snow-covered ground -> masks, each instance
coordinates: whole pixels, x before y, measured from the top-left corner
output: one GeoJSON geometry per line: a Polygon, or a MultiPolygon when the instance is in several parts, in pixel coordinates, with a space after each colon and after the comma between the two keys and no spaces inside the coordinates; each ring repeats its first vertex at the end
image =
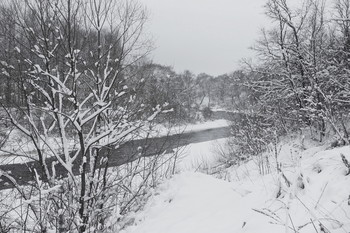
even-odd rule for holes
{"type": "MultiPolygon", "coordinates": [[[[158,187],[151,191],[150,197],[145,206],[138,212],[128,214],[122,222],[128,222],[127,226],[120,231],[124,233],[204,233],[208,232],[231,233],[238,233],[242,232],[257,233],[265,232],[270,233],[290,232],[307,233],[345,233],[350,231],[350,171],[346,164],[350,159],[350,146],[331,148],[330,143],[322,144],[303,137],[299,135],[294,135],[283,139],[278,146],[255,158],[235,166],[228,167],[222,166],[218,169],[221,154],[227,139],[223,139],[193,144],[178,149],[179,153],[177,168],[177,174],[162,182],[158,187]],[[274,149],[277,148],[277,161],[276,156],[274,149]],[[277,163],[281,169],[277,169],[277,163]]],[[[187,127],[187,132],[192,131],[225,126],[226,121],[221,121],[187,127]]]]}
{"type": "Polygon", "coordinates": [[[211,129],[230,126],[229,125],[229,121],[222,119],[221,120],[217,120],[202,122],[198,122],[194,124],[192,124],[176,126],[170,128],[166,127],[163,125],[157,125],[153,127],[153,131],[152,136],[157,137],[176,134],[192,132],[194,132],[209,129],[211,129]]]}
{"type": "Polygon", "coordinates": [[[180,172],[164,182],[156,189],[143,210],[128,216],[135,220],[132,225],[122,230],[123,233],[204,233],[208,232],[229,233],[243,232],[258,233],[264,232],[271,233],[289,232],[310,233],[333,233],[350,232],[350,208],[349,204],[350,184],[350,175],[347,175],[348,169],[342,160],[341,154],[350,162],[350,146],[331,149],[314,142],[295,137],[284,140],[278,147],[278,162],[281,166],[281,173],[276,168],[276,159],[273,151],[262,155],[263,161],[270,160],[262,166],[268,167],[263,175],[259,171],[259,159],[253,159],[239,166],[231,167],[214,176],[197,172],[198,163],[193,162],[198,154],[202,155],[203,159],[208,166],[215,165],[218,156],[211,148],[216,143],[208,142],[191,145],[188,149],[191,154],[180,163],[180,172]]]}
{"type": "Polygon", "coordinates": [[[217,165],[217,163],[220,158],[220,154],[217,147],[223,147],[228,139],[225,138],[216,140],[198,143],[194,143],[184,147],[178,149],[179,154],[179,158],[177,164],[177,172],[191,171],[195,171],[207,169],[217,165]]]}

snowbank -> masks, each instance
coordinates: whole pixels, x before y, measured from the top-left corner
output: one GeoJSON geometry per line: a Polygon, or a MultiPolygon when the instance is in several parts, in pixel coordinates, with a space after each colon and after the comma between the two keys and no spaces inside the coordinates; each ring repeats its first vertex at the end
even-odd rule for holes
{"type": "Polygon", "coordinates": [[[347,175],[349,171],[342,159],[341,155],[350,162],[350,146],[329,149],[318,144],[301,145],[300,141],[289,141],[280,146],[278,152],[278,162],[281,166],[281,171],[276,169],[276,162],[272,151],[268,157],[271,168],[269,174],[260,175],[257,160],[251,160],[239,166],[229,168],[218,176],[226,180],[216,179],[212,176],[194,172],[182,172],[162,184],[154,193],[143,210],[134,216],[134,224],[123,230],[123,233],[175,233],[243,232],[258,233],[265,232],[274,233],[287,232],[310,233],[333,233],[350,232],[350,207],[349,203],[350,187],[350,175],[347,175]]]}
{"type": "MultiPolygon", "coordinates": [[[[255,227],[253,222],[248,222],[249,219],[254,219],[254,215],[258,215],[250,208],[258,203],[260,194],[238,191],[234,187],[231,183],[221,180],[216,179],[211,176],[198,173],[189,172],[185,172],[177,175],[159,187],[153,197],[148,203],[143,211],[136,216],[135,221],[135,225],[126,229],[123,233],[203,233],[209,233],[218,232],[222,233],[245,232],[245,229],[258,230],[255,232],[260,232],[261,226],[255,227]]],[[[276,227],[266,223],[265,226],[271,230],[276,229],[276,227]]]]}

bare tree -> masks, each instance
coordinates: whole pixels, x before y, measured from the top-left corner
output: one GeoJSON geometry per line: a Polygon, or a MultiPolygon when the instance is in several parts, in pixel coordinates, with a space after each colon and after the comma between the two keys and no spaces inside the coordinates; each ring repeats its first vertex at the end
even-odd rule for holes
{"type": "MultiPolygon", "coordinates": [[[[84,232],[94,229],[104,229],[106,214],[110,210],[106,203],[113,196],[110,191],[117,179],[109,179],[108,162],[112,148],[118,147],[145,125],[149,124],[162,110],[162,105],[155,106],[152,112],[147,115],[139,115],[147,107],[142,103],[135,104],[136,94],[127,84],[138,61],[148,54],[150,43],[141,35],[147,18],[146,12],[142,5],[135,1],[93,0],[64,1],[60,0],[43,0],[27,1],[15,1],[8,6],[14,14],[15,30],[10,33],[11,39],[18,45],[13,48],[19,58],[15,67],[20,66],[21,90],[25,97],[24,104],[14,108],[1,103],[12,123],[23,136],[28,138],[35,149],[36,155],[41,167],[34,171],[36,175],[36,194],[42,197],[46,192],[46,198],[37,208],[31,208],[38,224],[31,229],[45,232],[53,222],[52,218],[57,220],[59,231],[77,230],[84,232]],[[57,175],[59,166],[69,176],[63,181],[57,175]],[[58,161],[53,164],[47,164],[47,157],[53,157],[58,161]],[[54,217],[55,211],[59,215],[54,217]]],[[[2,64],[7,73],[16,70],[8,59],[3,59],[2,64]]]]}

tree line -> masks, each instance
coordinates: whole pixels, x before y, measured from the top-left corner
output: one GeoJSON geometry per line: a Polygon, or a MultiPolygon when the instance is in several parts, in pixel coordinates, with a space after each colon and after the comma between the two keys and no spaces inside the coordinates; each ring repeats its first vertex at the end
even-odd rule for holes
{"type": "Polygon", "coordinates": [[[322,142],[326,136],[335,135],[337,139],[333,142],[333,146],[349,144],[349,109],[350,97],[349,93],[350,23],[350,0],[336,0],[332,2],[328,2],[321,0],[303,0],[297,5],[285,0],[268,0],[264,7],[266,16],[271,20],[272,26],[261,30],[260,37],[252,48],[258,54],[254,62],[243,60],[245,79],[237,83],[251,99],[250,106],[244,109],[246,113],[242,114],[233,121],[233,129],[236,145],[240,145],[235,156],[239,157],[244,154],[256,155],[260,152],[265,150],[281,136],[308,128],[316,141],[322,142]]]}
{"type": "Polygon", "coordinates": [[[189,71],[175,72],[172,67],[151,63],[147,57],[153,45],[143,34],[148,12],[136,1],[92,0],[15,0],[0,4],[0,98],[2,123],[7,132],[14,130],[32,146],[32,155],[17,153],[19,157],[31,157],[39,162],[40,168],[34,171],[35,182],[29,187],[19,187],[9,174],[3,174],[16,188],[16,198],[26,203],[22,205],[2,203],[1,231],[19,230],[35,232],[44,232],[56,228],[58,232],[75,231],[83,232],[104,231],[113,231],[121,221],[118,214],[135,210],[146,194],[148,189],[155,186],[159,177],[163,177],[176,169],[157,170],[165,163],[173,164],[170,160],[162,161],[157,156],[151,159],[141,159],[114,170],[108,167],[109,151],[134,138],[151,134],[152,124],[163,122],[172,123],[186,123],[205,118],[210,119],[212,109],[218,107],[235,112],[232,122],[232,133],[234,137],[232,160],[240,160],[245,156],[255,156],[265,150],[281,136],[307,127],[313,132],[315,140],[322,141],[331,130],[337,135],[339,144],[349,144],[349,133],[348,129],[350,94],[349,76],[350,72],[350,0],[336,0],[330,5],[322,0],[304,0],[297,6],[290,6],[288,0],[268,0],[265,6],[266,15],[271,19],[272,26],[261,31],[260,37],[253,48],[257,53],[256,62],[245,61],[242,69],[215,77],[204,73],[195,75],[189,71]],[[55,157],[68,174],[67,178],[56,177],[55,166],[46,164],[47,157],[55,157]],[[73,164],[78,164],[80,176],[73,175],[73,164]]]}
{"type": "MultiPolygon", "coordinates": [[[[0,81],[1,153],[13,156],[21,161],[36,161],[39,166],[31,168],[32,182],[21,187],[9,173],[1,172],[2,178],[13,186],[11,195],[1,191],[0,200],[0,231],[46,232],[52,230],[59,232],[114,232],[125,224],[121,215],[138,209],[151,188],[155,187],[161,179],[175,172],[176,153],[168,157],[159,147],[159,155],[144,159],[142,155],[147,148],[138,148],[137,160],[112,169],[108,164],[111,156],[123,158],[127,155],[113,154],[119,146],[136,138],[147,138],[152,132],[152,125],[161,122],[181,124],[200,119],[198,112],[204,107],[233,104],[237,97],[230,87],[234,78],[229,75],[214,77],[205,74],[195,75],[189,71],[177,73],[170,67],[154,64],[146,58],[152,48],[152,44],[143,34],[147,16],[147,10],[137,1],[94,0],[15,0],[0,3],[0,81]],[[21,145],[14,151],[13,140],[21,145]],[[67,174],[63,178],[57,174],[67,174]]],[[[242,76],[242,72],[236,72],[234,76],[238,78],[242,76]]]]}

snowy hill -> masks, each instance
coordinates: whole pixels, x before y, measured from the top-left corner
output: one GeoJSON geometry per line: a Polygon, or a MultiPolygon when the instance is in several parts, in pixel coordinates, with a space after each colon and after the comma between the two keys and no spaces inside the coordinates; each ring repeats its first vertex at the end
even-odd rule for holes
{"type": "Polygon", "coordinates": [[[143,212],[137,215],[136,219],[137,226],[129,228],[126,232],[156,232],[166,232],[170,233],[175,232],[191,233],[200,232],[230,232],[237,231],[242,228],[249,212],[250,203],[245,202],[249,199],[244,199],[242,195],[234,189],[231,183],[216,179],[208,175],[198,173],[186,172],[174,177],[160,186],[158,190],[148,204],[143,212]],[[243,212],[237,210],[244,210],[248,210],[243,212]]]}
{"type": "Polygon", "coordinates": [[[350,231],[350,207],[348,203],[350,191],[350,175],[346,175],[349,171],[341,157],[343,153],[345,160],[350,160],[350,150],[349,146],[326,150],[326,146],[311,144],[302,149],[299,141],[286,142],[280,147],[277,160],[281,167],[278,171],[272,153],[265,155],[270,161],[270,171],[263,175],[259,172],[258,159],[253,159],[239,166],[229,168],[216,175],[219,179],[210,175],[194,172],[181,172],[165,182],[156,189],[143,210],[133,216],[134,224],[121,231],[124,233],[175,233],[244,232],[256,233],[261,232],[278,233],[283,232],[318,233],[327,232],[337,233],[350,231]]]}

